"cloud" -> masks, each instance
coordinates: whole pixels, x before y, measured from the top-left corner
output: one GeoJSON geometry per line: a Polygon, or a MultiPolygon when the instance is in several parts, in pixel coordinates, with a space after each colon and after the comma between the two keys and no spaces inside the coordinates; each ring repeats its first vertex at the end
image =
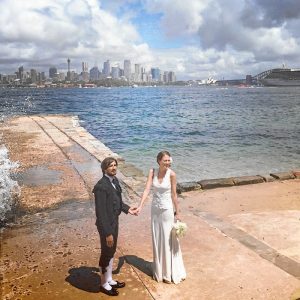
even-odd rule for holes
{"type": "Polygon", "coordinates": [[[0,40],[1,56],[3,61],[10,61],[14,58],[19,58],[18,61],[23,60],[24,64],[34,61],[52,61],[56,63],[60,61],[66,61],[67,57],[71,57],[73,62],[78,60],[78,67],[82,61],[92,61],[99,60],[103,61],[112,57],[125,58],[124,54],[129,52],[131,57],[142,55],[149,55],[147,47],[138,47],[139,44],[143,44],[136,29],[131,23],[113,15],[102,9],[97,0],[55,0],[51,1],[41,0],[37,1],[31,0],[24,1],[20,0],[2,0],[1,6],[7,8],[0,11],[0,40]]]}
{"type": "Polygon", "coordinates": [[[286,22],[295,19],[299,18],[300,14],[300,2],[296,0],[287,0],[283,1],[279,0],[249,0],[245,2],[245,6],[242,12],[242,19],[243,23],[249,27],[255,27],[253,28],[261,27],[265,27],[269,28],[274,27],[278,27],[282,26],[286,22]]]}
{"type": "Polygon", "coordinates": [[[149,12],[154,13],[162,13],[161,24],[164,29],[167,36],[172,37],[176,37],[179,35],[192,35],[197,32],[203,23],[204,17],[202,13],[208,5],[212,2],[211,0],[193,1],[167,0],[158,1],[146,0],[145,2],[145,6],[149,12]]]}
{"type": "Polygon", "coordinates": [[[115,64],[129,58],[133,63],[139,63],[148,68],[155,66],[165,70],[174,70],[178,79],[203,78],[213,75],[217,78],[225,78],[243,77],[247,74],[254,75],[268,68],[278,67],[284,62],[291,67],[300,67],[296,65],[300,59],[300,2],[296,0],[230,0],[226,1],[220,0],[119,0],[109,1],[87,0],[25,0],[1,0],[0,21],[0,41],[1,73],[5,70],[15,70],[19,66],[41,68],[54,63],[62,68],[67,67],[66,58],[71,57],[71,67],[80,71],[82,61],[87,61],[91,66],[95,61],[102,62],[109,59],[115,64]]]}
{"type": "MultiPolygon", "coordinates": [[[[166,37],[175,36],[186,36],[186,42],[193,46],[195,51],[201,55],[206,54],[209,49],[214,50],[212,65],[219,74],[223,74],[223,65],[232,76],[248,69],[250,61],[255,72],[259,63],[264,68],[267,62],[268,68],[280,66],[286,60],[290,66],[294,66],[300,58],[299,20],[300,12],[300,2],[296,0],[283,1],[277,0],[234,0],[228,1],[216,0],[212,1],[208,0],[202,1],[193,0],[179,1],[164,0],[160,1],[150,1],[146,1],[146,6],[149,11],[162,14],[161,25],[166,37]]],[[[192,54],[183,47],[183,52],[191,58],[192,54]]],[[[192,70],[186,66],[185,70],[192,70]]]]}

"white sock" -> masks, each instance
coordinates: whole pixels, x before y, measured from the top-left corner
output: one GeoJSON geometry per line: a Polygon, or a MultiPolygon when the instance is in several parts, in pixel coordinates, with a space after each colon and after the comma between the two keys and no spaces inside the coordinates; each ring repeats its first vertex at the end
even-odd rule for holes
{"type": "Polygon", "coordinates": [[[109,265],[106,269],[106,272],[103,274],[101,274],[101,283],[102,287],[106,289],[107,290],[111,290],[111,286],[109,285],[109,281],[111,280],[109,280],[111,277],[109,270],[109,265]]]}
{"type": "Polygon", "coordinates": [[[110,290],[113,288],[108,284],[110,283],[104,282],[106,283],[102,284],[102,287],[106,289],[106,290],[110,290]]]}
{"type": "Polygon", "coordinates": [[[116,285],[118,283],[112,279],[112,280],[109,281],[109,284],[112,285],[116,285]]]}
{"type": "Polygon", "coordinates": [[[109,282],[109,283],[113,280],[112,277],[113,262],[113,258],[111,258],[109,264],[107,268],[107,273],[106,271],[107,275],[107,282],[109,282]]]}

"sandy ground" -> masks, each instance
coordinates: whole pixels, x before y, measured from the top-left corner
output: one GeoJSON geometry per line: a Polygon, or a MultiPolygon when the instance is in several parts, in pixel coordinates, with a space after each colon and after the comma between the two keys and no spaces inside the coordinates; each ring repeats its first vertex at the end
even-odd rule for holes
{"type": "MultiPolygon", "coordinates": [[[[179,197],[183,220],[189,225],[187,235],[180,240],[188,277],[179,285],[158,283],[151,279],[151,266],[152,258],[150,224],[150,199],[139,217],[121,215],[119,244],[114,263],[115,279],[127,281],[126,287],[120,290],[119,299],[300,299],[300,179],[185,193],[179,197]]],[[[100,276],[97,268],[99,255],[99,238],[95,227],[94,206],[91,189],[100,176],[99,161],[112,152],[80,127],[74,125],[74,119],[69,116],[34,117],[19,117],[1,124],[4,142],[10,152],[10,159],[21,163],[19,180],[22,185],[21,209],[32,213],[18,217],[18,222],[1,230],[1,267],[3,278],[1,285],[2,299],[109,299],[99,291],[100,276]]],[[[141,190],[144,181],[139,172],[124,165],[120,165],[119,177],[123,180],[125,202],[134,205],[138,198],[135,192],[141,190]],[[130,169],[130,177],[125,174],[130,169]]]]}

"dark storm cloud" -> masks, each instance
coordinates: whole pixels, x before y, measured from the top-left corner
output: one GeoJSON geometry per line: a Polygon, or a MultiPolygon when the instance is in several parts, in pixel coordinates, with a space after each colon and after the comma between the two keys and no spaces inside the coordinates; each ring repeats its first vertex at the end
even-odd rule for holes
{"type": "Polygon", "coordinates": [[[235,1],[227,2],[226,6],[222,1],[216,1],[212,4],[207,6],[205,10],[202,14],[204,19],[203,23],[199,26],[198,33],[200,44],[205,49],[213,48],[219,51],[240,51],[248,53],[258,61],[294,60],[299,56],[299,39],[300,35],[299,30],[300,1],[258,0],[249,0],[242,2],[235,1]]]}
{"type": "Polygon", "coordinates": [[[252,43],[253,43],[251,35],[247,33],[243,27],[239,22],[239,17],[240,13],[239,8],[235,6],[235,3],[232,3],[225,6],[216,2],[212,5],[208,6],[204,12],[203,11],[204,20],[203,24],[199,27],[198,34],[200,38],[200,42],[202,47],[206,49],[211,48],[219,50],[225,50],[229,47],[232,47],[237,50],[242,50],[251,48],[252,43]]]}
{"type": "Polygon", "coordinates": [[[266,28],[275,27],[279,27],[289,20],[296,19],[300,17],[300,0],[249,0],[245,2],[245,6],[242,12],[241,17],[242,23],[247,26],[252,28],[263,27],[268,27],[266,28]]]}

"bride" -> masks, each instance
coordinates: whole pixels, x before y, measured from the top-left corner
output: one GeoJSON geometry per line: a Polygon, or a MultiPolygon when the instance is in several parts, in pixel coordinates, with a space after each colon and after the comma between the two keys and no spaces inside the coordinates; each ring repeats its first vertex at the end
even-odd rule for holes
{"type": "Polygon", "coordinates": [[[157,156],[158,169],[150,169],[145,189],[142,196],[139,206],[136,211],[137,214],[141,212],[144,203],[150,191],[151,187],[153,187],[153,198],[151,208],[151,226],[152,234],[153,256],[153,278],[159,282],[162,281],[168,283],[174,282],[176,284],[185,279],[186,278],[186,274],[178,238],[172,230],[175,221],[180,219],[176,189],[176,175],[174,171],[170,169],[171,161],[171,154],[167,151],[160,151],[157,156]]]}

